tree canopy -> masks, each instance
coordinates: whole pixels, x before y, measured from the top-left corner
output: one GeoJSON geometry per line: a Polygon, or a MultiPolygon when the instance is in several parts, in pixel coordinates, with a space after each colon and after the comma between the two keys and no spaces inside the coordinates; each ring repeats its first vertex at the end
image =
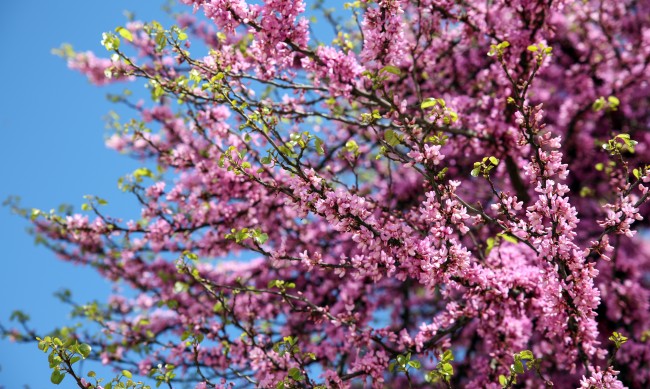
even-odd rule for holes
{"type": "MultiPolygon", "coordinates": [[[[94,84],[146,81],[148,100],[127,91],[110,99],[133,110],[130,118],[114,117],[108,146],[143,162],[118,183],[142,207],[139,220],[123,220],[102,210],[106,200],[90,196],[79,212],[46,212],[13,204],[15,211],[32,220],[37,238],[66,261],[90,266],[109,281],[129,284],[135,292],[99,302],[78,301],[63,292],[60,297],[73,306],[73,315],[95,325],[79,328],[64,327],[38,337],[38,347],[49,355],[53,383],[74,382],[81,388],[145,388],[144,375],[161,386],[208,388],[250,387],[273,388],[427,387],[508,388],[521,387],[642,388],[650,386],[650,243],[636,232],[646,228],[650,179],[650,1],[483,0],[371,0],[346,3],[296,0],[182,0],[174,26],[133,20],[103,35],[101,56],[64,46],[57,52],[94,84]],[[78,372],[79,360],[94,358],[117,369],[114,378],[78,372]]],[[[12,317],[26,326],[21,330],[1,327],[5,336],[33,341],[24,314],[12,317]]]]}

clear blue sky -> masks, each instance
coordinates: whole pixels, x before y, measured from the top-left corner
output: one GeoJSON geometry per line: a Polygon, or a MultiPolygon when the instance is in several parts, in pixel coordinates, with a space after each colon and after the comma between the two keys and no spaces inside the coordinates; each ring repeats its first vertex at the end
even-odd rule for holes
{"type": "MultiPolygon", "coordinates": [[[[67,69],[64,61],[49,52],[64,42],[70,42],[77,51],[93,50],[99,54],[106,53],[99,43],[102,33],[125,23],[124,10],[134,11],[138,19],[162,21],[166,18],[159,5],[163,1],[109,0],[78,1],[64,0],[33,0],[29,1],[0,1],[0,33],[3,39],[0,69],[3,90],[0,96],[0,202],[10,195],[20,195],[24,206],[48,210],[62,203],[69,203],[78,209],[85,194],[95,194],[107,199],[114,214],[134,214],[133,202],[129,195],[117,191],[116,182],[119,177],[134,170],[140,164],[105,148],[103,141],[106,134],[102,117],[115,107],[104,98],[109,89],[91,86],[82,75],[67,69]]],[[[20,309],[31,315],[33,324],[40,332],[69,323],[68,310],[53,297],[52,293],[63,287],[70,288],[79,301],[102,300],[110,293],[111,286],[88,269],[63,262],[43,248],[34,247],[33,240],[25,231],[27,223],[3,206],[0,210],[0,245],[2,252],[0,276],[0,319],[5,325],[12,310],[20,309]]],[[[47,357],[37,349],[35,344],[14,344],[0,339],[0,388],[11,389],[28,387],[35,389],[50,387],[47,357]]],[[[60,387],[71,388],[73,383],[67,377],[60,387]]]]}

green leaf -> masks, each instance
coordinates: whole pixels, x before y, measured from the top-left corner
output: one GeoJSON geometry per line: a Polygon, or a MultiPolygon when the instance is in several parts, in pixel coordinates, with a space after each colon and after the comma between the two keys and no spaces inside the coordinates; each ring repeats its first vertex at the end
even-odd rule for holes
{"type": "Polygon", "coordinates": [[[515,360],[513,367],[515,372],[519,374],[523,374],[525,371],[524,372],[524,367],[521,361],[519,360],[515,360]]]}
{"type": "MultiPolygon", "coordinates": [[[[512,235],[506,233],[502,233],[498,235],[505,240],[511,243],[517,244],[518,242],[517,238],[512,235]]],[[[527,351],[529,350],[524,350],[527,351]]],[[[531,358],[532,360],[532,357],[531,358]]]]}
{"type": "Polygon", "coordinates": [[[353,140],[351,139],[346,142],[345,147],[348,152],[355,153],[357,152],[359,147],[357,143],[353,140]]]}
{"type": "Polygon", "coordinates": [[[611,335],[608,339],[613,342],[614,342],[617,349],[621,347],[623,344],[627,342],[628,338],[621,334],[617,332],[613,332],[612,337],[611,335]]]}
{"type": "Polygon", "coordinates": [[[288,372],[289,377],[290,377],[296,381],[298,381],[302,379],[302,375],[300,369],[295,367],[291,368],[290,368],[288,372]]]}
{"type": "Polygon", "coordinates": [[[182,293],[188,290],[189,288],[189,286],[182,282],[178,281],[176,282],[175,283],[173,289],[175,293],[182,293]]]}
{"type": "Polygon", "coordinates": [[[492,237],[488,237],[486,241],[486,255],[488,255],[494,247],[496,242],[496,239],[492,237]]]}
{"type": "Polygon", "coordinates": [[[65,376],[65,373],[62,372],[58,370],[53,370],[53,371],[50,378],[52,384],[58,385],[61,383],[65,376]]]}
{"type": "Polygon", "coordinates": [[[430,383],[434,383],[438,381],[439,377],[439,375],[437,371],[429,371],[425,376],[425,381],[430,383]]]}
{"type": "Polygon", "coordinates": [[[497,166],[499,163],[499,159],[495,158],[497,157],[491,156],[489,158],[490,163],[493,165],[497,166]]]}
{"type": "Polygon", "coordinates": [[[421,109],[424,109],[422,110],[436,106],[438,103],[437,99],[433,98],[426,98],[421,104],[421,109]]]}
{"type": "Polygon", "coordinates": [[[165,31],[160,31],[158,32],[157,33],[155,39],[157,45],[157,49],[160,50],[164,49],[166,45],[166,38],[164,32],[165,31]]]}
{"type": "Polygon", "coordinates": [[[538,51],[538,47],[535,45],[529,45],[527,48],[527,50],[532,52],[536,52],[538,51]]]}
{"type": "Polygon", "coordinates": [[[41,210],[34,208],[31,211],[30,215],[30,219],[33,221],[41,215],[41,210]]]}
{"type": "Polygon", "coordinates": [[[415,369],[420,369],[421,365],[422,364],[418,361],[416,360],[412,360],[408,362],[408,365],[414,368],[415,369]]]}
{"type": "Polygon", "coordinates": [[[599,111],[603,109],[605,105],[605,100],[603,96],[600,96],[592,105],[592,110],[595,111],[599,111]]]}
{"type": "Polygon", "coordinates": [[[399,144],[400,144],[400,140],[398,136],[394,130],[387,130],[384,135],[384,139],[389,145],[394,147],[395,146],[399,144]]]}
{"type": "Polygon", "coordinates": [[[533,360],[534,358],[532,351],[528,350],[524,350],[520,352],[519,355],[522,360],[533,360]]]}
{"type": "Polygon", "coordinates": [[[105,50],[111,51],[119,49],[120,43],[120,41],[118,37],[111,33],[103,33],[102,36],[101,44],[107,49],[105,50]]]}
{"type": "Polygon", "coordinates": [[[125,28],[120,26],[115,29],[115,31],[119,33],[119,35],[123,37],[125,39],[131,42],[133,41],[133,37],[130,31],[125,28]]]}
{"type": "Polygon", "coordinates": [[[142,177],[153,177],[153,174],[150,169],[143,167],[144,168],[139,168],[135,170],[132,174],[134,178],[137,182],[141,182],[142,181],[142,177]]]}
{"type": "Polygon", "coordinates": [[[508,379],[503,375],[499,375],[499,382],[502,386],[503,388],[507,387],[508,383],[508,379]]]}
{"type": "Polygon", "coordinates": [[[21,322],[25,322],[29,320],[30,319],[29,315],[28,315],[23,312],[19,310],[16,310],[12,312],[9,320],[12,321],[17,320],[15,321],[21,322]]]}
{"type": "Polygon", "coordinates": [[[317,137],[316,138],[315,143],[315,147],[318,154],[319,155],[324,155],[325,151],[323,146],[324,144],[323,140],[317,137]]]}
{"type": "Polygon", "coordinates": [[[194,82],[198,83],[202,80],[201,73],[196,69],[192,69],[189,73],[190,80],[194,81],[194,82]]]}
{"type": "Polygon", "coordinates": [[[49,367],[51,368],[55,368],[55,367],[60,365],[63,361],[61,357],[57,354],[55,352],[51,352],[48,357],[49,367]]]}
{"type": "Polygon", "coordinates": [[[91,351],[91,346],[87,344],[84,343],[78,346],[79,353],[84,357],[82,358],[86,358],[90,355],[91,351]]]}
{"type": "Polygon", "coordinates": [[[442,361],[444,361],[445,362],[454,360],[453,354],[451,350],[446,350],[442,355],[442,361]]]}
{"type": "Polygon", "coordinates": [[[264,233],[260,233],[256,235],[254,239],[260,244],[264,244],[268,239],[268,234],[264,233]]]}
{"type": "Polygon", "coordinates": [[[387,65],[380,69],[380,73],[387,72],[398,76],[401,74],[401,70],[400,69],[396,67],[391,65],[387,65]]]}
{"type": "Polygon", "coordinates": [[[131,377],[132,379],[132,374],[131,372],[127,370],[123,370],[122,373],[125,377],[130,379],[131,377]]]}

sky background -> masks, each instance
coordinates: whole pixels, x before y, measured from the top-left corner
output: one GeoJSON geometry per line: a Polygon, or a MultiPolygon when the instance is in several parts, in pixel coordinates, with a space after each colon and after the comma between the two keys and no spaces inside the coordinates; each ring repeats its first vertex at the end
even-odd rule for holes
{"type": "MultiPolygon", "coordinates": [[[[109,88],[98,88],[91,85],[84,76],[68,69],[64,60],[51,54],[51,50],[66,42],[72,44],[76,51],[91,50],[102,56],[108,56],[100,44],[101,34],[125,23],[124,10],[134,11],[137,19],[168,21],[160,6],[163,1],[123,0],[82,1],[58,0],[34,0],[30,1],[0,1],[0,33],[3,38],[0,72],[3,76],[3,92],[0,96],[0,130],[2,134],[0,157],[0,203],[11,195],[21,196],[23,207],[51,210],[63,203],[71,204],[78,210],[85,194],[99,195],[109,201],[109,211],[116,215],[134,214],[137,210],[132,198],[117,189],[117,179],[139,167],[140,163],[106,148],[103,139],[107,135],[103,118],[115,106],[106,99],[106,92],[124,90],[124,84],[109,88]]],[[[54,292],[64,287],[70,289],[78,301],[104,300],[111,291],[111,285],[90,270],[61,261],[44,248],[33,246],[33,238],[26,233],[27,223],[5,207],[0,207],[0,243],[2,250],[0,277],[0,322],[6,325],[12,311],[19,309],[30,315],[33,327],[42,332],[70,323],[69,309],[52,296],[54,292]]],[[[9,389],[29,387],[35,389],[50,387],[47,355],[38,350],[36,344],[14,344],[6,340],[0,340],[0,388],[9,389]]],[[[67,377],[59,387],[70,388],[74,385],[67,377]]],[[[143,81],[136,81],[130,89],[142,89],[143,81]]]]}

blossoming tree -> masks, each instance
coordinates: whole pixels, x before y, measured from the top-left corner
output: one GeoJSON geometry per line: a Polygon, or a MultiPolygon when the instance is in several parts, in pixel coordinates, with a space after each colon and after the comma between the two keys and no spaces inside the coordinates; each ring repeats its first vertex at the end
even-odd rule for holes
{"type": "MultiPolygon", "coordinates": [[[[145,79],[152,99],[139,102],[127,93],[112,98],[133,109],[133,119],[117,123],[107,145],[143,161],[143,165],[119,183],[141,206],[141,219],[125,221],[103,213],[104,200],[93,196],[74,216],[14,208],[33,221],[38,238],[65,260],[90,266],[107,279],[133,286],[135,295],[111,297],[105,304],[76,302],[65,292],[59,297],[73,305],[75,314],[99,325],[99,331],[65,328],[38,339],[40,348],[48,354],[54,384],[66,379],[83,388],[145,387],[138,374],[165,386],[295,388],[401,387],[494,388],[528,387],[641,388],[650,386],[650,244],[635,232],[644,226],[650,179],[650,2],[629,0],[355,1],[332,11],[320,1],[311,6],[300,0],[182,0],[188,13],[176,15],[177,27],[133,21],[102,36],[110,59],[62,48],[70,67],[84,73],[95,85],[145,79]],[[80,373],[77,362],[83,358],[97,359],[116,368],[115,378],[80,373]],[[332,27],[335,39],[321,40],[318,33],[332,27]]],[[[4,334],[25,339],[25,335],[3,327],[4,334]]]]}

